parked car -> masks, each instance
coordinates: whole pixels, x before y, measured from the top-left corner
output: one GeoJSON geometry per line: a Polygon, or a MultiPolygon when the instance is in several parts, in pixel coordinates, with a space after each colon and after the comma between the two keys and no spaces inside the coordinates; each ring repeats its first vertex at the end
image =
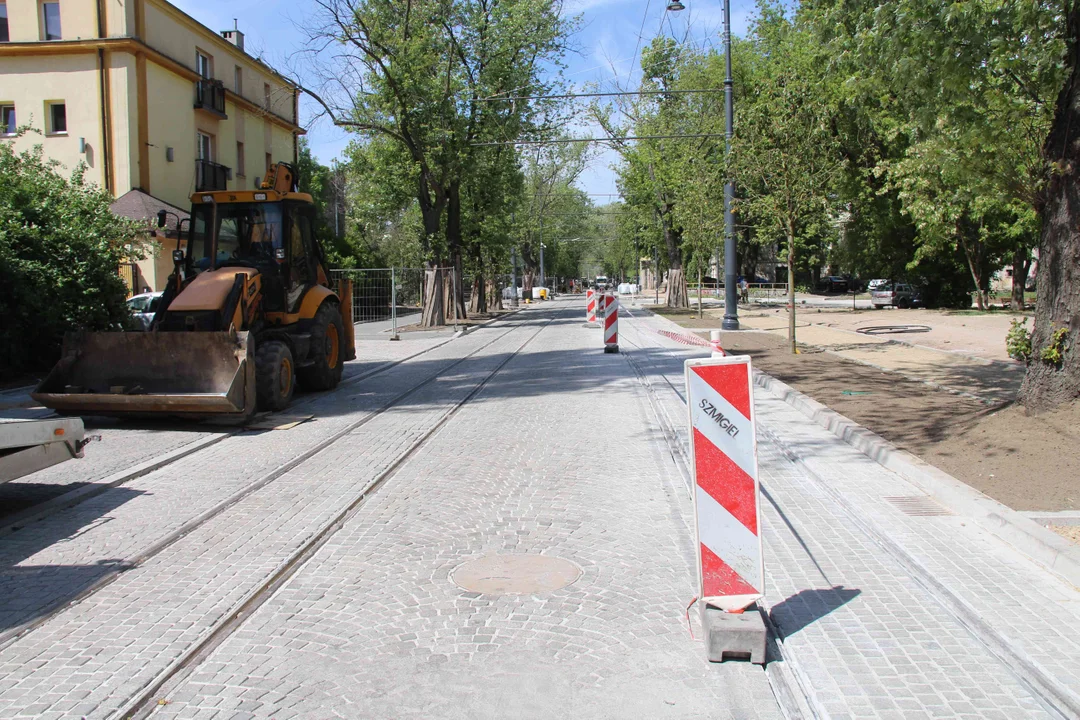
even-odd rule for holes
{"type": "Polygon", "coordinates": [[[880,286],[871,292],[871,300],[873,307],[878,308],[889,306],[895,306],[899,308],[908,308],[922,305],[921,290],[907,283],[894,283],[880,286]]]}
{"type": "Polygon", "coordinates": [[[889,280],[885,279],[871,279],[867,284],[867,290],[871,292],[881,287],[889,284],[889,280]]]}
{"type": "Polygon", "coordinates": [[[839,276],[828,276],[821,279],[819,286],[827,292],[847,292],[849,288],[849,282],[846,278],[839,276]]]}
{"type": "Polygon", "coordinates": [[[129,309],[141,330],[148,330],[160,303],[162,292],[150,292],[133,296],[126,301],[129,309]]]}
{"type": "Polygon", "coordinates": [[[631,283],[620,283],[617,287],[617,293],[621,295],[633,295],[639,292],[638,285],[631,283]]]}

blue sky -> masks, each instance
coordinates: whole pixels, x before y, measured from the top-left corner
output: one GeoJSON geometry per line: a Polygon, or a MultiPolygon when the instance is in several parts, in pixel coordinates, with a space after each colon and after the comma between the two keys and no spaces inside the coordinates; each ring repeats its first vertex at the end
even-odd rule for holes
{"type": "MultiPolygon", "coordinates": [[[[678,38],[688,37],[688,42],[700,47],[719,46],[722,23],[721,0],[682,0],[688,9],[676,14],[666,13],[666,0],[567,0],[566,14],[582,16],[582,26],[574,41],[577,51],[567,57],[567,80],[580,88],[588,83],[601,83],[609,91],[615,80],[624,85],[637,80],[639,47],[660,33],[678,38]]],[[[303,22],[308,5],[302,1],[268,0],[171,0],[175,5],[214,30],[232,28],[234,17],[245,34],[247,51],[278,67],[286,67],[289,56],[302,47],[305,36],[298,26],[303,22]]],[[[314,153],[322,163],[329,164],[348,143],[349,136],[326,121],[310,122],[316,109],[313,101],[301,99],[301,122],[309,131],[308,137],[314,153]]],[[[607,195],[618,193],[610,166],[616,159],[612,152],[597,154],[577,185],[594,195],[597,205],[615,199],[607,195]]],[[[754,0],[732,0],[733,31],[744,35],[754,8],[754,0]]],[[[574,132],[584,135],[591,129],[583,126],[574,132]]]]}

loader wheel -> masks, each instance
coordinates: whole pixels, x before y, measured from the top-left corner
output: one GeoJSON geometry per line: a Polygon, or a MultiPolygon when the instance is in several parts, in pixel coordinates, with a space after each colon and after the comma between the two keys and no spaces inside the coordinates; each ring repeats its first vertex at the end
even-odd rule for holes
{"type": "Polygon", "coordinates": [[[263,411],[279,411],[285,409],[290,403],[295,389],[293,357],[289,347],[281,341],[270,341],[260,345],[257,350],[255,359],[256,371],[256,391],[258,408],[263,411]]]}
{"type": "Polygon", "coordinates": [[[315,314],[311,334],[311,364],[298,370],[298,379],[305,390],[314,391],[330,390],[336,387],[342,376],[344,352],[342,345],[345,335],[342,321],[339,309],[333,303],[324,303],[315,314]]]}

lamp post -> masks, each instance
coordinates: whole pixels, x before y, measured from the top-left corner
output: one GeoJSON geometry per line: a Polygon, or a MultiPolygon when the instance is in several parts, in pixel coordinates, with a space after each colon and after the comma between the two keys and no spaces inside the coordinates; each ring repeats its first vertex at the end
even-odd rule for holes
{"type": "MultiPolygon", "coordinates": [[[[738,315],[737,260],[734,221],[732,206],[735,194],[735,184],[730,178],[725,182],[724,191],[725,246],[724,272],[725,284],[725,312],[722,323],[722,330],[740,330],[738,315]]],[[[725,105],[725,159],[730,155],[733,132],[734,115],[733,108],[733,85],[731,43],[731,25],[730,0],[722,0],[723,12],[723,39],[726,70],[724,83],[725,105]]],[[[681,0],[670,0],[666,8],[672,12],[678,12],[686,7],[681,0]]]]}

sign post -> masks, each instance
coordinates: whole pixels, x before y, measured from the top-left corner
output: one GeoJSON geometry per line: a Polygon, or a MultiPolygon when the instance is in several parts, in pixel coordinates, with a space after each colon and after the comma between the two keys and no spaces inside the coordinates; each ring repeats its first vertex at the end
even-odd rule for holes
{"type": "Polygon", "coordinates": [[[590,288],[586,290],[586,319],[587,323],[596,323],[596,292],[590,288]]]}
{"type": "Polygon", "coordinates": [[[764,573],[760,525],[759,489],[751,359],[746,356],[714,357],[687,361],[685,366],[693,477],[699,596],[709,659],[722,662],[726,655],[749,656],[753,663],[764,663],[766,632],[760,612],[744,613],[764,595],[764,573]]]}

